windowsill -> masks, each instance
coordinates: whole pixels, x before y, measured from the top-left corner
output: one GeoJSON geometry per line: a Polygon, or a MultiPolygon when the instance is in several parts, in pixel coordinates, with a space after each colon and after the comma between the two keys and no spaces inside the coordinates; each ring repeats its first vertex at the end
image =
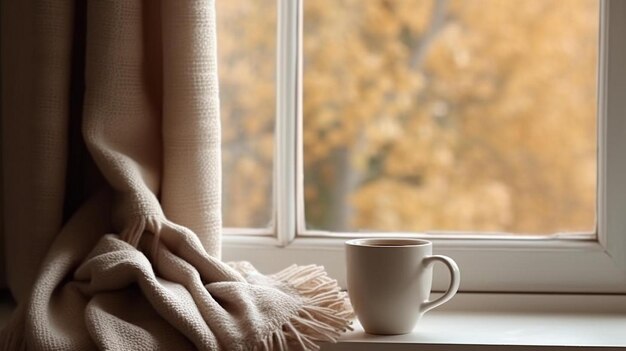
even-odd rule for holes
{"type": "MultiPolygon", "coordinates": [[[[357,321],[353,326],[354,330],[343,335],[338,344],[324,344],[321,351],[365,350],[379,351],[401,351],[418,349],[422,351],[457,350],[504,350],[525,351],[547,349],[552,351],[577,349],[592,350],[596,349],[601,350],[621,349],[626,347],[626,295],[566,295],[526,294],[489,294],[463,293],[457,295],[453,300],[439,308],[426,314],[412,334],[393,336],[378,336],[365,334],[357,321]]],[[[14,306],[6,296],[0,296],[0,328],[5,325],[14,306]]]]}
{"type": "Polygon", "coordinates": [[[364,333],[361,326],[355,321],[354,330],[343,335],[338,344],[325,344],[322,351],[359,350],[372,350],[399,351],[419,349],[420,351],[460,349],[467,350],[535,350],[539,349],[562,350],[577,348],[608,350],[626,347],[626,295],[531,295],[509,294],[459,294],[446,306],[425,315],[412,334],[393,336],[377,336],[364,333]]]}

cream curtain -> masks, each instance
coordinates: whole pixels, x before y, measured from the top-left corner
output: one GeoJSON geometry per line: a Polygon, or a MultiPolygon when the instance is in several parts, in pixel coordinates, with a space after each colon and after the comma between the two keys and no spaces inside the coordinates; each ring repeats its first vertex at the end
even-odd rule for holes
{"type": "Polygon", "coordinates": [[[318,341],[333,340],[348,326],[350,310],[335,281],[327,277],[321,266],[291,267],[271,276],[261,275],[245,262],[226,264],[220,261],[221,202],[220,133],[214,1],[182,0],[143,1],[131,0],[26,0],[2,2],[2,119],[4,240],[7,283],[19,305],[10,323],[0,334],[0,344],[4,349],[53,350],[183,350],[188,349],[221,350],[276,349],[284,348],[315,349],[318,341]]]}

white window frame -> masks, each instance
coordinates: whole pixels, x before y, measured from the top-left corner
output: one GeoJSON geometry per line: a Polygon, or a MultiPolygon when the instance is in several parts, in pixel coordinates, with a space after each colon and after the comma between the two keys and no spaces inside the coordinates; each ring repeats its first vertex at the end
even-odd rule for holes
{"type": "MultiPolygon", "coordinates": [[[[422,234],[417,237],[433,240],[436,253],[450,256],[458,262],[462,273],[461,292],[539,292],[562,293],[626,293],[626,39],[626,0],[601,0],[600,45],[598,76],[598,178],[597,235],[533,237],[471,236],[422,234]]],[[[275,211],[275,236],[263,236],[233,231],[224,237],[223,257],[227,260],[248,260],[264,272],[278,271],[291,264],[321,264],[345,287],[344,242],[349,237],[368,235],[361,234],[335,233],[334,237],[322,232],[309,232],[307,236],[300,235],[305,231],[302,189],[302,145],[297,142],[302,139],[302,0],[278,0],[277,105],[274,191],[275,211]]],[[[448,275],[435,271],[434,290],[443,290],[447,287],[448,275]]],[[[396,236],[417,236],[409,233],[395,233],[396,236]]]]}

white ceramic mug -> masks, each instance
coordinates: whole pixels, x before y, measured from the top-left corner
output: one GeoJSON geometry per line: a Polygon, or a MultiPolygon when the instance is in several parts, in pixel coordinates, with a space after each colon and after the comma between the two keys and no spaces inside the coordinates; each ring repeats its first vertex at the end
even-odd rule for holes
{"type": "Polygon", "coordinates": [[[456,263],[449,257],[438,255],[432,255],[432,242],[416,239],[369,238],[346,241],[347,277],[348,293],[358,319],[367,333],[384,335],[405,334],[412,331],[420,317],[426,312],[450,300],[457,292],[460,282],[460,272],[456,263]],[[433,264],[437,261],[444,263],[450,271],[451,279],[449,288],[442,296],[434,300],[429,300],[432,282],[433,264]]]}

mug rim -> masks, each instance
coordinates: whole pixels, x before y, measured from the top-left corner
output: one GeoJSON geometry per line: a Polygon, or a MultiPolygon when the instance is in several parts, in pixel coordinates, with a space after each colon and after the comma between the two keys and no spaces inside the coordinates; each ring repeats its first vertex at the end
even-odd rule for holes
{"type": "Polygon", "coordinates": [[[427,240],[422,239],[406,238],[395,238],[378,237],[374,238],[364,238],[352,239],[345,242],[345,245],[354,247],[383,248],[396,248],[421,247],[425,246],[432,245],[432,242],[427,240]]]}

